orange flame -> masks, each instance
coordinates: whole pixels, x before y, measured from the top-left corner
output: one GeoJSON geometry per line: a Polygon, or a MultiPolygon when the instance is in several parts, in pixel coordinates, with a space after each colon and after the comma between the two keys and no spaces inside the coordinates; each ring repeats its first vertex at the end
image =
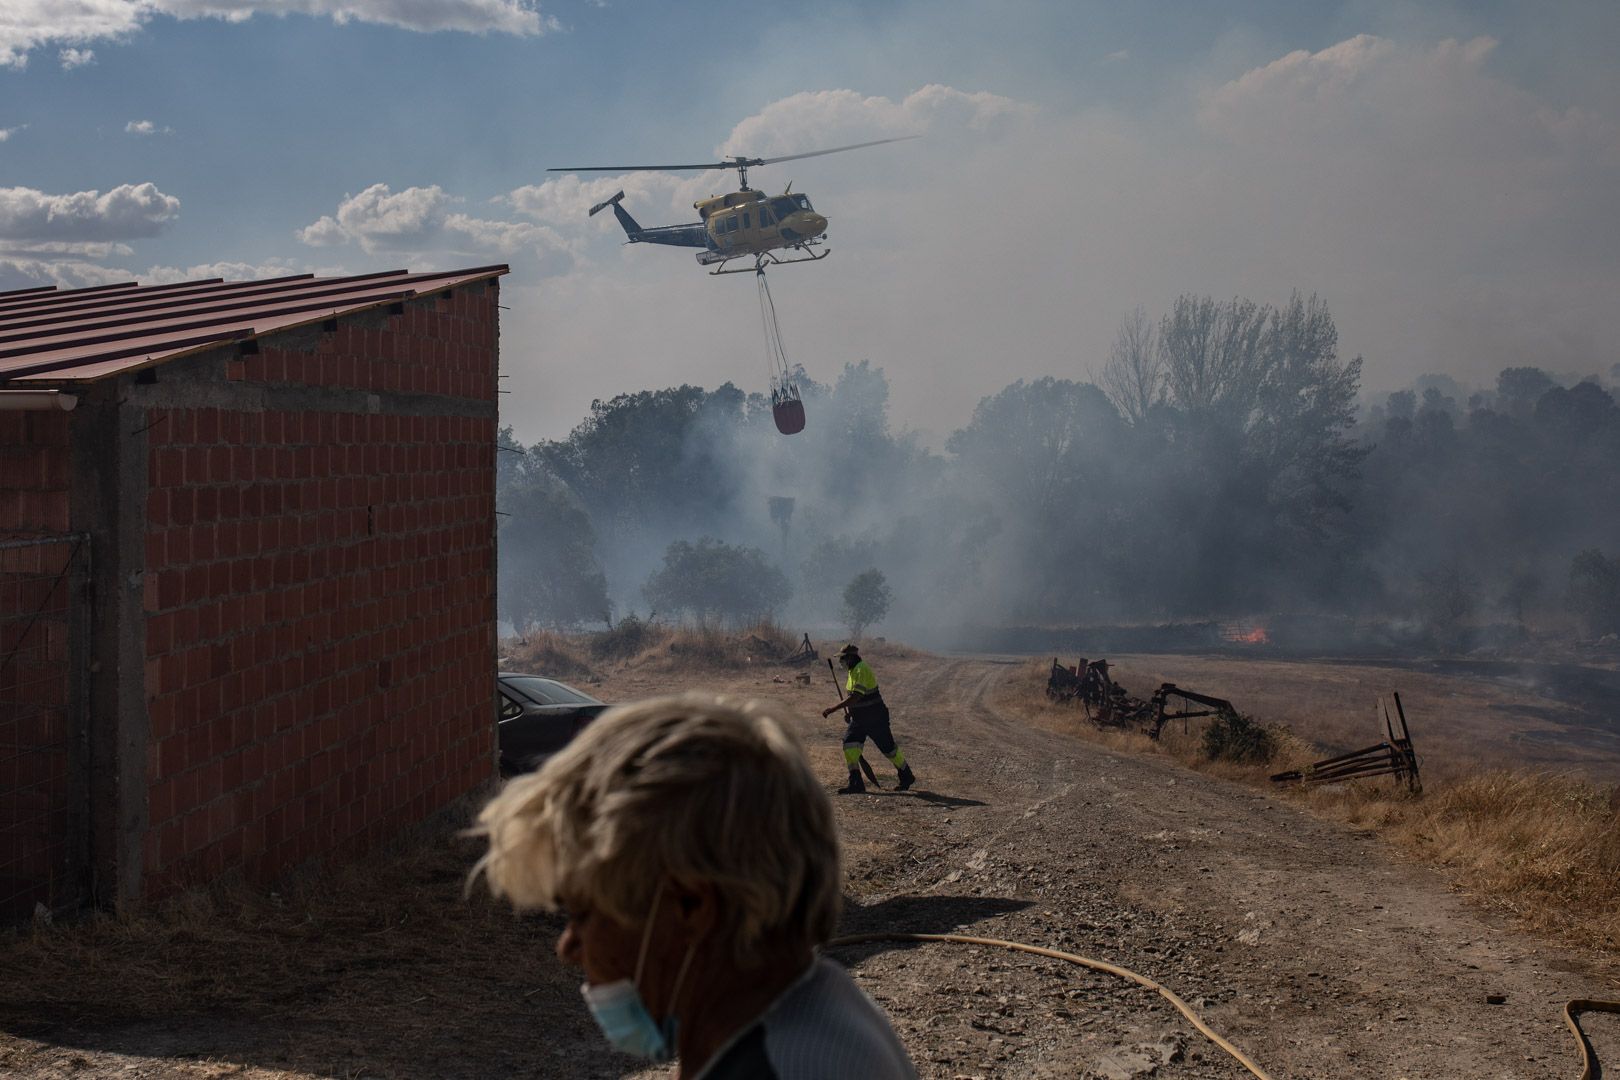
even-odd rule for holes
{"type": "Polygon", "coordinates": [[[1267,644],[1269,639],[1265,626],[1257,624],[1247,627],[1233,624],[1224,628],[1223,636],[1226,640],[1237,643],[1250,644],[1267,644]]]}

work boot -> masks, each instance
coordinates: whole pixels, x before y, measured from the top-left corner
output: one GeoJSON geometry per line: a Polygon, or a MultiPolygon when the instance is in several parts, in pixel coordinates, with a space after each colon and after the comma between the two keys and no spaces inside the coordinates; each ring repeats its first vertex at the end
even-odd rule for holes
{"type": "Polygon", "coordinates": [[[909,765],[905,765],[899,770],[897,790],[904,791],[912,787],[915,782],[915,777],[909,765]]]}
{"type": "Polygon", "coordinates": [[[860,774],[857,770],[850,770],[848,783],[845,787],[838,790],[837,794],[856,794],[865,793],[866,789],[860,774]]]}

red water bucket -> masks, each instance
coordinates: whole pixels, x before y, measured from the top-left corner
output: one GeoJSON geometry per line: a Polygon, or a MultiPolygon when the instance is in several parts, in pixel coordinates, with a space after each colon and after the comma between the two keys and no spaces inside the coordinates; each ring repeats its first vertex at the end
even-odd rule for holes
{"type": "Polygon", "coordinates": [[[778,401],[773,404],[773,416],[777,429],[784,435],[799,433],[804,429],[806,420],[804,407],[802,401],[795,397],[778,401]]]}

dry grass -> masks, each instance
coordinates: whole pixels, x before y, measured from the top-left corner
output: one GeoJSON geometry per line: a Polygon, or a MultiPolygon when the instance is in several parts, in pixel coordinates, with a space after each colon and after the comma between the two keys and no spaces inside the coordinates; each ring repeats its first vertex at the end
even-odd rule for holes
{"type": "MultiPolygon", "coordinates": [[[[1285,791],[1314,812],[1382,833],[1407,851],[1443,867],[1483,902],[1510,912],[1532,926],[1578,944],[1612,953],[1620,952],[1620,789],[1568,774],[1488,767],[1454,746],[1449,769],[1437,776],[1429,773],[1426,794],[1414,798],[1384,779],[1285,791]]],[[[1051,662],[1042,658],[1025,664],[1003,702],[1043,728],[1076,735],[1118,751],[1166,756],[1199,771],[1271,790],[1270,773],[1300,768],[1330,752],[1281,724],[1268,726],[1278,750],[1269,763],[1248,765],[1207,759],[1198,727],[1166,729],[1157,743],[1136,731],[1097,728],[1086,722],[1078,707],[1052,703],[1043,693],[1051,662]]],[[[1354,740],[1354,729],[1347,727],[1340,733],[1354,740]]]]}
{"type": "MultiPolygon", "coordinates": [[[[487,792],[464,800],[398,841],[352,862],[293,875],[268,891],[227,883],[187,892],[131,916],[96,913],[57,925],[38,924],[8,932],[0,942],[0,1023],[11,1036],[51,1045],[115,1051],[124,1061],[164,1060],[164,1076],[319,1074],[323,1075],[467,1075],[461,1062],[502,1060],[516,1044],[511,1034],[537,1022],[537,1010],[556,1002],[577,1002],[574,976],[545,960],[559,923],[549,917],[519,919],[480,888],[463,897],[464,882],[479,845],[459,835],[487,792]],[[220,1063],[174,1061],[173,1040],[198,1031],[217,1032],[218,1058],[238,1064],[220,1073],[220,1063]],[[88,1018],[94,1018],[90,1043],[77,1042],[88,1018]]],[[[513,1072],[545,1069],[544,1053],[520,1048],[523,1061],[513,1072]]],[[[572,1014],[559,1024],[587,1046],[585,1024],[572,1025],[572,1014]]]]}
{"type": "Polygon", "coordinates": [[[502,643],[503,669],[562,679],[590,679],[596,674],[587,658],[589,653],[579,637],[552,630],[536,630],[522,638],[510,639],[502,643]]]}
{"type": "Polygon", "coordinates": [[[1140,696],[1165,681],[1232,700],[1241,710],[1290,729],[1326,754],[1369,746],[1385,739],[1375,705],[1380,694],[1399,689],[1426,777],[1460,776],[1486,768],[1535,768],[1558,772],[1579,769],[1598,782],[1614,776],[1618,761],[1614,751],[1594,742],[1573,741],[1558,719],[1574,715],[1566,707],[1546,697],[1530,682],[1495,680],[1463,674],[1423,670],[1421,663],[1406,666],[1334,660],[1293,660],[1186,655],[1125,655],[1118,657],[1112,675],[1140,696]]]}
{"type": "Polygon", "coordinates": [[[1511,912],[1535,927],[1610,953],[1620,951],[1620,788],[1609,788],[1580,778],[1544,772],[1493,770],[1447,777],[1416,799],[1370,781],[1301,793],[1311,809],[1386,833],[1412,852],[1447,869],[1474,894],[1491,905],[1511,912]]]}
{"type": "Polygon", "coordinates": [[[758,664],[775,663],[799,650],[800,638],[769,619],[741,629],[728,629],[717,626],[669,624],[628,617],[609,630],[591,633],[567,634],[555,631],[536,631],[523,639],[506,641],[502,650],[510,668],[561,678],[595,679],[606,672],[644,669],[654,672],[732,670],[758,664]]]}
{"type": "Polygon", "coordinates": [[[798,649],[799,639],[776,623],[766,620],[740,630],[730,630],[714,626],[659,626],[648,638],[646,647],[627,660],[627,666],[647,668],[654,671],[733,670],[759,664],[776,663],[798,649]]]}

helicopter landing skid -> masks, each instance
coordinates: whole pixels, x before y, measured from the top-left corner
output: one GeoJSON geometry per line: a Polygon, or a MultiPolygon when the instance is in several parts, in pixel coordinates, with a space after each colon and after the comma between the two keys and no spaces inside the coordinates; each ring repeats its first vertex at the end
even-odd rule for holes
{"type": "MultiPolygon", "coordinates": [[[[777,266],[822,260],[830,254],[830,249],[823,250],[820,254],[813,253],[808,246],[798,245],[793,249],[803,253],[799,258],[783,258],[772,252],[764,252],[756,255],[752,266],[727,269],[727,263],[746,256],[738,256],[722,259],[717,267],[710,272],[711,276],[725,274],[748,273],[759,273],[769,266],[777,266]]],[[[702,261],[701,254],[698,259],[702,261]]]]}

